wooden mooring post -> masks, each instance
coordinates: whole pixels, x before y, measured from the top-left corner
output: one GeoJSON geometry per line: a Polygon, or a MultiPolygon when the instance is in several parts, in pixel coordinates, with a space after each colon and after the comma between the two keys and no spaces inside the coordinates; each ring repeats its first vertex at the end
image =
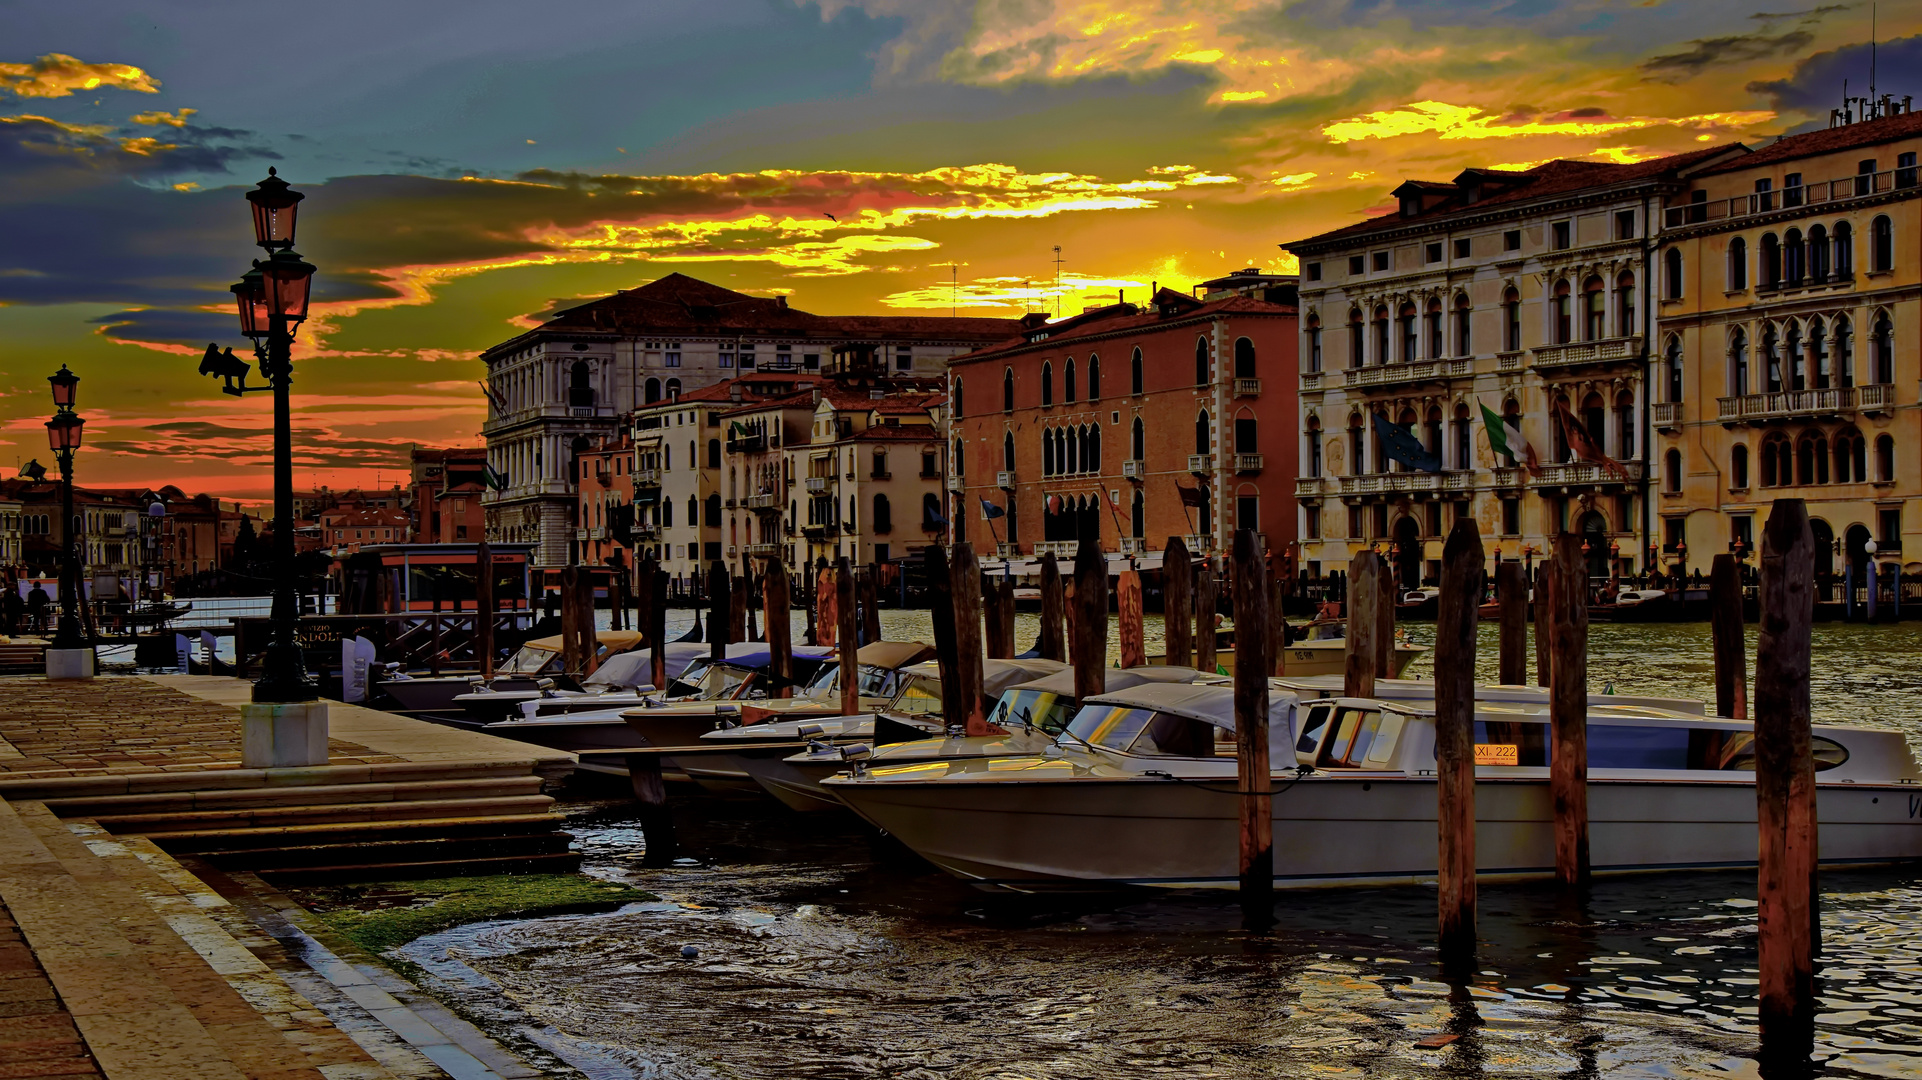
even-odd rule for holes
{"type": "Polygon", "coordinates": [[[1123,668],[1146,666],[1143,583],[1137,570],[1127,569],[1118,574],[1116,609],[1118,622],[1119,666],[1123,668]]]}
{"type": "Polygon", "coordinates": [[[1379,609],[1377,594],[1383,587],[1383,566],[1380,557],[1371,550],[1362,550],[1352,557],[1348,574],[1344,644],[1344,697],[1374,697],[1379,654],[1376,638],[1379,609]]]}
{"type": "Polygon", "coordinates": [[[775,697],[787,698],[794,696],[789,585],[785,564],[779,557],[770,559],[762,581],[763,613],[772,672],[776,681],[775,697]]]}
{"type": "Polygon", "coordinates": [[[856,609],[856,584],[852,567],[846,555],[837,558],[834,570],[837,620],[836,645],[840,668],[840,687],[841,711],[843,715],[854,715],[860,713],[860,683],[858,657],[858,613],[856,609]]]}
{"type": "Polygon", "coordinates": [[[581,566],[573,599],[579,606],[576,624],[580,640],[581,672],[583,676],[590,674],[599,666],[600,654],[596,624],[596,612],[594,578],[592,570],[581,566]]]}
{"type": "Polygon", "coordinates": [[[1055,555],[1050,551],[1040,559],[1040,625],[1037,641],[1037,650],[1041,658],[1065,662],[1066,652],[1063,634],[1064,598],[1063,584],[1055,555]]]}
{"type": "Polygon", "coordinates": [[[1167,541],[1163,556],[1163,608],[1166,663],[1171,666],[1185,667],[1191,665],[1193,654],[1193,567],[1185,541],[1179,536],[1170,536],[1167,541]]]}
{"type": "Polygon", "coordinates": [[[992,575],[982,584],[981,591],[985,620],[986,657],[992,659],[1008,659],[1014,656],[1015,648],[1013,639],[1014,611],[1012,579],[1004,575],[992,575]]]}
{"type": "Polygon", "coordinates": [[[879,590],[880,570],[879,564],[871,562],[864,573],[857,577],[861,618],[861,639],[863,644],[882,641],[880,619],[879,590]]]}
{"type": "Polygon", "coordinates": [[[579,566],[569,565],[560,571],[560,602],[562,671],[577,674],[583,672],[582,637],[579,622],[579,607],[576,597],[581,572],[579,566]]]}
{"type": "Polygon", "coordinates": [[[1496,583],[1499,623],[1499,683],[1506,685],[1528,685],[1528,586],[1523,565],[1518,561],[1502,561],[1497,566],[1496,583]]]}
{"type": "Polygon", "coordinates": [[[923,567],[933,632],[937,666],[942,686],[942,710],[944,725],[951,730],[965,729],[967,717],[962,697],[957,628],[954,616],[951,577],[947,553],[940,545],[930,544],[923,551],[923,567]]]}
{"type": "Polygon", "coordinates": [[[1710,581],[1711,634],[1716,694],[1716,716],[1739,719],[1748,719],[1747,686],[1742,588],[1739,562],[1733,553],[1720,553],[1713,556],[1710,581]]]}
{"type": "Polygon", "coordinates": [[[710,646],[710,657],[717,660],[725,657],[728,644],[735,640],[731,633],[733,605],[728,573],[724,564],[717,560],[712,563],[709,573],[709,603],[708,642],[710,646]]]}
{"type": "Polygon", "coordinates": [[[478,542],[476,550],[475,579],[476,608],[473,646],[482,680],[491,683],[494,673],[494,631],[497,608],[494,585],[494,567],[490,544],[484,539],[478,542]]]}
{"type": "Polygon", "coordinates": [[[1374,640],[1377,651],[1376,679],[1394,678],[1396,674],[1396,602],[1399,591],[1398,574],[1393,562],[1381,561],[1376,593],[1377,619],[1374,631],[1374,640]]]}
{"type": "Polygon", "coordinates": [[[1274,874],[1272,788],[1268,723],[1269,701],[1268,673],[1270,666],[1268,633],[1269,585],[1257,535],[1249,529],[1234,533],[1232,579],[1237,631],[1234,639],[1236,662],[1233,687],[1239,812],[1238,886],[1244,929],[1261,931],[1273,925],[1273,888],[1274,874]]]}
{"type": "Polygon", "coordinates": [[[964,543],[955,545],[949,549],[949,600],[953,627],[956,677],[953,686],[944,683],[944,713],[947,694],[954,694],[965,735],[978,736],[994,733],[987,723],[983,668],[981,575],[977,558],[971,546],[964,543]]]}
{"type": "Polygon", "coordinates": [[[1094,544],[1083,543],[1079,548],[1075,562],[1074,616],[1070,652],[1077,700],[1084,701],[1101,693],[1105,687],[1105,676],[1108,610],[1106,565],[1105,558],[1094,544]]]}
{"type": "Polygon", "coordinates": [[[1196,569],[1193,576],[1195,621],[1195,666],[1201,673],[1210,674],[1218,671],[1216,616],[1216,581],[1209,560],[1204,559],[1203,565],[1196,569]]]}
{"type": "Polygon", "coordinates": [[[665,690],[669,678],[665,644],[668,580],[668,574],[659,568],[658,563],[650,557],[643,573],[642,588],[648,592],[650,599],[646,614],[645,629],[652,648],[651,661],[651,681],[656,688],[665,690]]]}
{"type": "Polygon", "coordinates": [[[1819,946],[1816,797],[1810,727],[1811,628],[1813,613],[1814,542],[1803,499],[1776,499],[1764,528],[1761,564],[1761,623],[1758,643],[1754,732],[1759,841],[1758,914],[1759,1020],[1764,1061],[1807,1062],[1812,1046],[1816,1000],[1813,961],[1819,946]]]}
{"type": "Polygon", "coordinates": [[[729,639],[733,642],[742,642],[750,640],[748,633],[749,594],[746,579],[736,576],[729,576],[729,639]]]}
{"type": "Polygon", "coordinates": [[[1553,570],[1554,559],[1552,547],[1534,581],[1531,608],[1535,637],[1536,678],[1538,687],[1551,687],[1553,670],[1553,637],[1556,621],[1552,614],[1556,608],[1557,575],[1553,570]]]}
{"type": "Polygon", "coordinates": [[[1579,889],[1588,886],[1590,870],[1587,776],[1586,718],[1588,703],[1586,651],[1588,623],[1587,568],[1581,535],[1565,532],[1556,538],[1547,578],[1553,583],[1550,609],[1550,685],[1551,795],[1553,804],[1557,880],[1566,887],[1579,889]]]}
{"type": "Polygon", "coordinates": [[[1275,676],[1286,676],[1286,661],[1289,630],[1285,614],[1284,599],[1288,592],[1289,581],[1281,575],[1274,575],[1269,582],[1268,633],[1268,653],[1270,664],[1270,673],[1275,676]]]}
{"type": "Polygon", "coordinates": [[[751,571],[741,577],[741,585],[746,601],[746,641],[766,641],[757,623],[761,610],[761,603],[755,602],[758,595],[764,603],[761,591],[764,587],[764,581],[759,580],[751,571]]]}
{"type": "Polygon", "coordinates": [[[1444,966],[1459,969],[1461,960],[1472,958],[1475,948],[1477,907],[1474,718],[1478,611],[1485,581],[1483,567],[1484,549],[1473,518],[1456,521],[1444,546],[1437,615],[1434,672],[1436,703],[1435,730],[1438,794],[1438,938],[1444,966]]]}

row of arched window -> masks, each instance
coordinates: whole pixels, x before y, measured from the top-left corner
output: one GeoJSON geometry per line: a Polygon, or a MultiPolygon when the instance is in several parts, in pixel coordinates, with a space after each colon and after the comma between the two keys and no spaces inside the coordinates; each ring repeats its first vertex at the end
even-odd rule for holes
{"type": "MultiPolygon", "coordinates": [[[[1755,479],[1762,488],[1770,488],[1894,481],[1896,456],[1894,439],[1886,433],[1875,437],[1872,459],[1865,436],[1851,426],[1831,435],[1821,431],[1810,431],[1793,438],[1783,431],[1766,435],[1759,448],[1759,468],[1752,474],[1748,445],[1737,442],[1730,450],[1728,486],[1737,490],[1747,490],[1755,479]]],[[[1663,490],[1674,494],[1682,491],[1684,458],[1681,448],[1670,448],[1663,457],[1663,490]]]]}
{"type": "MultiPolygon", "coordinates": [[[[1371,323],[1358,305],[1348,312],[1349,368],[1368,366],[1371,356],[1376,365],[1473,356],[1472,303],[1466,293],[1457,292],[1452,302],[1452,314],[1445,311],[1440,297],[1430,297],[1421,311],[1413,301],[1403,301],[1392,318],[1387,304],[1376,305],[1371,323]]],[[[1501,350],[1514,352],[1521,348],[1521,297],[1512,285],[1503,292],[1501,350]]],[[[1625,271],[1618,282],[1618,318],[1621,335],[1631,334],[1634,321],[1633,274],[1625,271]]],[[[1311,312],[1307,319],[1308,372],[1322,371],[1322,325],[1318,314],[1311,312]]],[[[1557,342],[1568,340],[1570,288],[1566,280],[1557,284],[1554,305],[1557,342]]],[[[1602,279],[1594,276],[1584,288],[1593,292],[1592,308],[1594,316],[1589,328],[1591,338],[1603,337],[1602,279]]]]}
{"type": "Polygon", "coordinates": [[[1101,433],[1098,423],[1076,426],[1044,429],[1042,437],[1043,474],[1050,477],[1064,475],[1096,473],[1101,472],[1101,433]]]}
{"type": "MultiPolygon", "coordinates": [[[[1798,228],[1787,229],[1779,238],[1774,232],[1764,234],[1758,242],[1754,274],[1757,288],[1767,290],[1846,280],[1853,276],[1853,229],[1848,221],[1837,221],[1832,227],[1817,223],[1804,232],[1798,228]]],[[[1880,214],[1871,221],[1869,233],[1869,272],[1892,271],[1895,263],[1895,235],[1891,218],[1880,214]]],[[[1725,283],[1729,292],[1748,289],[1751,265],[1747,239],[1739,236],[1731,239],[1725,257],[1725,283]]],[[[1670,246],[1663,253],[1663,297],[1678,300],[1684,296],[1684,260],[1680,247],[1670,246]]]]}
{"type": "MultiPolygon", "coordinates": [[[[1100,357],[1091,353],[1087,362],[1085,399],[1079,393],[1076,362],[1071,356],[1064,360],[1061,371],[1062,404],[1099,400],[1102,392],[1100,357]]],[[[1256,348],[1251,338],[1236,338],[1233,348],[1235,379],[1259,378],[1256,348]]],[[[1195,347],[1195,386],[1206,386],[1212,383],[1212,350],[1208,337],[1197,336],[1195,347]]],[[[1052,361],[1043,361],[1040,372],[1039,405],[1055,405],[1056,370],[1052,361]]],[[[1129,395],[1140,396],[1145,392],[1143,351],[1137,346],[1131,351],[1129,395]]],[[[1004,369],[1002,384],[1002,412],[1013,412],[1016,406],[1014,369],[1010,366],[1004,369]]],[[[962,377],[952,379],[951,394],[952,413],[955,419],[966,415],[962,377]]]]}
{"type": "MultiPolygon", "coordinates": [[[[1885,309],[1873,312],[1866,368],[1857,369],[1852,321],[1845,316],[1827,320],[1820,316],[1764,323],[1759,339],[1751,341],[1748,329],[1739,325],[1728,330],[1725,355],[1728,394],[1778,393],[1894,383],[1894,323],[1885,309]]],[[[1685,398],[1683,347],[1679,335],[1670,335],[1663,344],[1663,358],[1665,401],[1678,403],[1685,398]]]]}

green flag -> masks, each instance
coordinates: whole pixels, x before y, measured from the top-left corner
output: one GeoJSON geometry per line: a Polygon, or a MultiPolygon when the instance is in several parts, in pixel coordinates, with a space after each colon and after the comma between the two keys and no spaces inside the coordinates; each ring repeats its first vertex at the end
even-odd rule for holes
{"type": "Polygon", "coordinates": [[[1520,462],[1533,475],[1540,475],[1539,460],[1535,451],[1520,430],[1519,424],[1499,416],[1483,402],[1480,406],[1491,448],[1498,454],[1520,462]]]}

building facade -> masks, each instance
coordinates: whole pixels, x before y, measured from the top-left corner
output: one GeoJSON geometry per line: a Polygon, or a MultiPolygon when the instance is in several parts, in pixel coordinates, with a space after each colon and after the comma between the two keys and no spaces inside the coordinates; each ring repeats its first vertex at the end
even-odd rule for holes
{"type": "Polygon", "coordinates": [[[883,358],[891,375],[938,377],[948,357],[1009,336],[1015,324],[1010,320],[903,316],[819,316],[789,307],[785,299],[749,296],[674,273],[662,279],[558,313],[546,323],[485,351],[489,408],[483,427],[489,464],[507,483],[486,498],[489,538],[535,543],[537,568],[565,565],[575,521],[574,456],[625,426],[623,418],[748,372],[818,372],[838,343],[863,342],[883,358]]]}
{"type": "Polygon", "coordinates": [[[929,544],[943,540],[942,484],[945,473],[946,396],[942,380],[879,380],[838,379],[820,391],[798,439],[788,441],[782,455],[789,496],[785,554],[792,565],[817,565],[844,556],[857,565],[916,557],[929,544]]]}
{"type": "Polygon", "coordinates": [[[1344,569],[1353,553],[1373,544],[1392,556],[1403,587],[1436,580],[1445,533],[1459,517],[1473,517],[1490,549],[1512,559],[1544,551],[1552,534],[1574,530],[1591,536],[1590,572],[1633,571],[1650,538],[1648,408],[1657,312],[1652,276],[1662,208],[1697,175],[1743,153],[1737,145],[1629,165],[1554,161],[1523,171],[1468,169],[1447,183],[1411,181],[1396,189],[1397,212],[1284,246],[1302,260],[1299,497],[1302,568],[1312,574],[1344,569]],[[1516,426],[1540,457],[1540,475],[1493,451],[1483,420],[1484,406],[1516,426]],[[1386,456],[1377,420],[1405,426],[1440,463],[1440,471],[1417,471],[1386,456]],[[1616,466],[1579,459],[1557,416],[1563,409],[1616,466]]]}
{"type": "Polygon", "coordinates": [[[1694,174],[1667,198],[1662,223],[1657,394],[1651,410],[1659,481],[1656,503],[1662,564],[1706,571],[1713,553],[1735,550],[1753,554],[1774,497],[1805,498],[1815,535],[1818,578],[1839,578],[1851,566],[1860,585],[1869,558],[1922,573],[1922,515],[1910,505],[1922,495],[1922,417],[1915,394],[1922,375],[1922,194],[1917,163],[1922,147],[1922,116],[1887,101],[1869,104],[1868,117],[1776,141],[1694,174]]]}
{"type": "Polygon", "coordinates": [[[950,376],[951,443],[946,511],[953,540],[1011,556],[1049,552],[1070,558],[1083,542],[1098,542],[1105,552],[1141,553],[1159,549],[1169,535],[1183,535],[1193,551],[1227,552],[1232,529],[1251,528],[1277,553],[1287,553],[1295,534],[1296,308],[1226,289],[1209,302],[1163,288],[1146,307],[1118,303],[1051,323],[1032,315],[1017,338],[954,360],[950,376]],[[1002,512],[986,520],[983,502],[1002,512]]]}

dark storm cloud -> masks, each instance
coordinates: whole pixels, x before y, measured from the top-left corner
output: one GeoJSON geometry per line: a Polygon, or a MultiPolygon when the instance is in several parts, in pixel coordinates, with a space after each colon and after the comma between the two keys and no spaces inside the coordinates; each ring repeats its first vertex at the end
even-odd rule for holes
{"type": "Polygon", "coordinates": [[[1792,55],[1813,43],[1814,35],[1809,31],[1797,29],[1779,35],[1759,34],[1742,34],[1700,39],[1687,42],[1688,50],[1655,56],[1642,64],[1640,69],[1651,78],[1663,81],[1680,81],[1693,77],[1714,66],[1740,63],[1778,56],[1792,55]]]}
{"type": "Polygon", "coordinates": [[[91,322],[103,327],[102,332],[105,336],[119,340],[174,343],[198,346],[210,341],[230,340],[235,324],[235,315],[226,312],[168,309],[126,310],[95,318],[91,322]]]}
{"type": "MultiPolygon", "coordinates": [[[[1786,79],[1750,82],[1745,89],[1768,97],[1778,112],[1809,112],[1823,114],[1841,104],[1844,80],[1848,80],[1850,93],[1858,96],[1868,93],[1870,74],[1870,48],[1866,43],[1813,54],[1800,60],[1786,79]]],[[[1880,43],[1875,50],[1878,90],[1899,97],[1906,95],[1922,96],[1922,34],[1880,43]]]]}

